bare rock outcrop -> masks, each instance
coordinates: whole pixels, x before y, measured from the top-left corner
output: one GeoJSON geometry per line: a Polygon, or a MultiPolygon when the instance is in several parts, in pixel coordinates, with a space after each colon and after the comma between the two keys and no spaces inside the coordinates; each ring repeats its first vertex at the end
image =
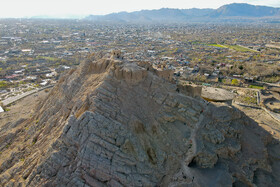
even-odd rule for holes
{"type": "Polygon", "coordinates": [[[31,118],[22,122],[7,132],[2,133],[0,138],[1,142],[9,142],[8,146],[1,146],[2,157],[0,159],[0,183],[4,186],[172,186],[247,186],[279,186],[279,167],[280,163],[279,152],[279,142],[236,108],[223,104],[212,104],[198,98],[194,98],[182,92],[178,92],[176,85],[161,77],[149,66],[139,66],[135,63],[127,62],[119,57],[117,52],[108,58],[98,55],[91,57],[74,70],[68,72],[52,90],[47,98],[38,105],[37,109],[31,118]]]}

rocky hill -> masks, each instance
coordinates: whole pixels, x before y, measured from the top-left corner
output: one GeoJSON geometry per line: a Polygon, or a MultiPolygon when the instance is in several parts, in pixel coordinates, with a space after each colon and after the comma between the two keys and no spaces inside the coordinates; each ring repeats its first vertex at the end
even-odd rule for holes
{"type": "Polygon", "coordinates": [[[76,69],[70,70],[50,92],[48,96],[38,104],[37,109],[28,120],[22,120],[13,124],[1,125],[0,134],[0,182],[2,186],[142,186],[276,186],[280,186],[280,159],[279,154],[280,148],[279,141],[239,110],[227,104],[217,104],[209,103],[198,97],[199,92],[190,88],[178,87],[171,80],[172,71],[153,69],[148,63],[134,63],[126,61],[119,52],[113,52],[111,56],[100,54],[92,55],[76,69]]]}
{"type": "Polygon", "coordinates": [[[182,23],[187,22],[194,18],[200,18],[207,15],[209,13],[213,12],[213,9],[181,9],[161,8],[163,9],[155,10],[144,10],[132,12],[130,13],[126,12],[114,13],[102,16],[98,16],[92,15],[88,16],[86,19],[92,21],[106,23],[106,22],[113,23],[119,22],[120,23],[182,23]]]}
{"type": "Polygon", "coordinates": [[[84,19],[89,20],[96,22],[105,23],[139,23],[143,24],[150,23],[180,23],[199,22],[203,23],[214,22],[249,22],[269,22],[276,21],[276,22],[280,20],[280,8],[269,7],[265,6],[258,6],[242,3],[235,3],[231,4],[225,5],[217,9],[178,9],[164,8],[157,10],[144,10],[132,12],[126,12],[114,13],[102,16],[90,15],[84,19]]]}
{"type": "Polygon", "coordinates": [[[255,18],[261,17],[280,16],[280,9],[278,8],[269,7],[265,6],[256,6],[248,4],[242,3],[232,3],[234,4],[225,5],[219,8],[210,14],[211,17],[257,17],[255,18]]]}

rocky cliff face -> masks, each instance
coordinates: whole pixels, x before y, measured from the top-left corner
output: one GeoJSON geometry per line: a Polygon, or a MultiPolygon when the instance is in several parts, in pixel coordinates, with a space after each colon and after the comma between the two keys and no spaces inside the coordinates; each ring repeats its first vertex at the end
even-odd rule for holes
{"type": "Polygon", "coordinates": [[[28,120],[18,122],[11,127],[1,128],[0,133],[1,149],[0,168],[0,183],[4,186],[174,186],[255,186],[279,186],[280,150],[279,142],[257,124],[235,108],[224,104],[213,104],[200,99],[191,97],[177,89],[176,85],[168,81],[169,77],[158,76],[156,71],[147,65],[125,62],[119,54],[113,54],[110,58],[97,55],[90,57],[76,69],[68,72],[52,90],[47,98],[38,105],[37,110],[28,120]]]}

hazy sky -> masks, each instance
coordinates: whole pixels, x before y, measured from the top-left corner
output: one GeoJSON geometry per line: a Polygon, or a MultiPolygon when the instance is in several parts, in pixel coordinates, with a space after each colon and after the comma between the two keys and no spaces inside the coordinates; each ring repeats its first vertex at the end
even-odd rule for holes
{"type": "Polygon", "coordinates": [[[140,0],[136,1],[130,0],[0,0],[0,17],[27,17],[37,15],[48,15],[61,17],[65,16],[74,15],[86,15],[90,14],[99,15],[106,14],[114,12],[126,11],[130,12],[131,11],[146,9],[173,8],[217,8],[225,4],[234,3],[247,3],[257,5],[265,5],[277,7],[280,7],[280,0],[140,0]]]}

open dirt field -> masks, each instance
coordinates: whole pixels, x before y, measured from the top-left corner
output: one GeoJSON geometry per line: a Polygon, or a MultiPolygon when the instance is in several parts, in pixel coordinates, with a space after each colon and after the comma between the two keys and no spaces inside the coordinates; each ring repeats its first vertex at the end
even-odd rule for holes
{"type": "Polygon", "coordinates": [[[34,111],[34,109],[39,100],[43,99],[47,94],[44,90],[29,96],[21,100],[20,100],[14,104],[13,104],[9,107],[8,108],[9,111],[2,113],[0,113],[0,128],[4,125],[8,123],[12,123],[17,121],[21,119],[26,119],[30,117],[34,111]]]}

